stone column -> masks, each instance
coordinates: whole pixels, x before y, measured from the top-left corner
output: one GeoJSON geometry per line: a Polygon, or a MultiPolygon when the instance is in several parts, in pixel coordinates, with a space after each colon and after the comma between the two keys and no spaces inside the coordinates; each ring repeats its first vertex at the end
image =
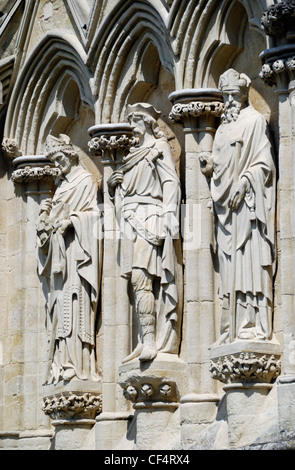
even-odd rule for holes
{"type": "MultiPolygon", "coordinates": [[[[43,294],[36,270],[37,263],[36,252],[36,229],[35,225],[39,212],[39,205],[42,198],[52,196],[54,189],[54,181],[57,175],[56,171],[44,156],[21,156],[17,151],[15,156],[11,155],[13,167],[11,178],[15,186],[15,191],[18,196],[14,201],[17,218],[13,226],[15,233],[19,233],[18,237],[19,261],[13,270],[14,274],[14,285],[9,285],[10,292],[21,293],[17,298],[9,300],[10,309],[9,316],[15,316],[17,311],[20,316],[19,320],[21,327],[19,338],[19,355],[22,359],[23,364],[21,380],[23,384],[21,388],[23,395],[19,394],[18,398],[23,405],[20,420],[21,431],[18,438],[22,440],[22,447],[27,448],[32,447],[49,450],[53,434],[49,420],[41,411],[42,403],[42,369],[46,356],[45,318],[43,294]],[[22,214],[20,210],[20,201],[22,205],[22,214]]],[[[9,264],[17,262],[18,253],[10,253],[9,264]]],[[[7,139],[3,147],[8,145],[7,139]]],[[[13,214],[8,217],[12,220],[13,214]]]]}
{"type": "Polygon", "coordinates": [[[266,34],[269,36],[270,48],[261,53],[262,69],[260,75],[267,86],[272,86],[278,98],[279,114],[279,147],[278,158],[279,178],[278,182],[279,222],[280,263],[279,268],[281,289],[283,340],[283,359],[282,370],[283,374],[278,381],[278,405],[281,430],[285,432],[294,431],[295,423],[295,407],[294,403],[295,383],[295,259],[295,172],[295,49],[294,41],[295,33],[294,19],[295,7],[293,3],[284,0],[280,3],[269,7],[264,13],[262,21],[266,34]]]}
{"type": "Polygon", "coordinates": [[[184,281],[186,296],[185,309],[186,335],[183,339],[187,351],[188,369],[188,389],[186,394],[181,397],[180,417],[181,421],[182,443],[184,447],[190,445],[204,428],[215,419],[219,397],[217,384],[211,379],[209,371],[209,348],[216,340],[215,334],[216,324],[214,302],[214,269],[212,253],[214,249],[213,215],[210,209],[210,192],[208,184],[200,170],[199,158],[202,153],[211,153],[214,135],[223,109],[222,97],[220,91],[216,89],[190,89],[173,92],[169,97],[173,104],[170,117],[174,122],[182,125],[185,135],[185,202],[183,224],[184,281]]]}
{"type": "Polygon", "coordinates": [[[94,126],[88,130],[90,137],[89,148],[93,157],[101,158],[104,169],[103,182],[104,219],[104,252],[102,294],[103,359],[102,373],[103,377],[103,391],[102,414],[97,418],[96,431],[96,449],[103,450],[113,449],[119,441],[127,432],[128,420],[131,414],[128,404],[122,395],[122,391],[118,384],[118,368],[124,358],[129,354],[131,338],[131,315],[127,281],[120,276],[117,254],[120,234],[120,228],[115,216],[114,204],[109,197],[107,181],[115,169],[122,161],[123,156],[127,152],[134,141],[131,126],[127,123],[103,125],[94,126]]]}

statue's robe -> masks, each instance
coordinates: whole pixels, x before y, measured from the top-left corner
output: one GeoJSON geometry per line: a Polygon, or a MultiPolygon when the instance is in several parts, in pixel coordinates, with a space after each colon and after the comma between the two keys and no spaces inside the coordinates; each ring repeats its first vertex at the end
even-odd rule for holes
{"type": "Polygon", "coordinates": [[[69,369],[73,370],[77,379],[97,379],[95,359],[95,331],[97,308],[100,289],[101,263],[102,258],[101,217],[99,206],[98,184],[95,178],[80,166],[73,166],[69,174],[60,179],[52,201],[52,208],[47,221],[48,231],[40,238],[42,226],[36,229],[39,234],[38,246],[39,274],[48,280],[47,327],[50,337],[51,349],[50,358],[52,365],[50,373],[51,380],[56,381],[63,377],[63,372],[69,369]],[[72,222],[64,237],[59,230],[49,227],[68,217],[72,222]]]}
{"type": "Polygon", "coordinates": [[[259,337],[269,339],[271,334],[271,307],[273,299],[273,278],[275,266],[275,202],[276,172],[271,147],[267,124],[263,116],[255,110],[251,105],[240,111],[238,119],[229,123],[225,122],[221,123],[216,133],[213,148],[213,174],[211,182],[211,188],[213,203],[217,220],[216,230],[221,280],[221,298],[229,298],[233,282],[237,300],[237,329],[254,328],[259,337]],[[247,178],[249,186],[244,199],[237,211],[236,238],[236,246],[232,247],[233,221],[229,201],[233,191],[235,164],[238,165],[238,179],[247,178]],[[237,150],[233,142],[238,139],[242,139],[241,154],[237,163],[237,150]],[[232,275],[232,259],[233,249],[236,253],[235,279],[232,275]]]}

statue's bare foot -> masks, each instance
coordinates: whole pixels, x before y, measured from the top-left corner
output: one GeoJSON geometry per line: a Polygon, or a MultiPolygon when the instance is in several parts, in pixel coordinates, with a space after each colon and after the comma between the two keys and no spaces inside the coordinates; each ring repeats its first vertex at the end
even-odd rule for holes
{"type": "Polygon", "coordinates": [[[157,355],[157,347],[153,344],[146,344],[148,345],[144,345],[141,355],[139,356],[139,360],[142,361],[150,361],[154,359],[157,355]]]}
{"type": "Polygon", "coordinates": [[[134,359],[140,355],[143,349],[143,345],[142,343],[138,343],[138,344],[132,353],[129,355],[123,360],[122,361],[123,364],[130,361],[134,359]]]}

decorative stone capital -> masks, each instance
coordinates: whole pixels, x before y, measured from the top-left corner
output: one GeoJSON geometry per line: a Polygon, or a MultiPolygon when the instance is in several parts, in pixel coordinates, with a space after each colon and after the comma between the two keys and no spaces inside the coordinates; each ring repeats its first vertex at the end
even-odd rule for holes
{"type": "Polygon", "coordinates": [[[266,85],[271,86],[276,86],[280,85],[282,87],[288,88],[290,81],[295,79],[295,49],[294,45],[286,45],[266,50],[260,54],[260,58],[263,63],[259,76],[264,81],[266,85]]]}
{"type": "Polygon", "coordinates": [[[88,144],[90,154],[95,157],[102,156],[107,152],[110,157],[115,161],[117,151],[125,152],[129,150],[131,146],[135,145],[136,140],[132,132],[132,127],[127,123],[119,123],[117,124],[104,124],[91,127],[88,131],[91,138],[88,144]]]}
{"type": "Polygon", "coordinates": [[[183,362],[178,359],[168,361],[164,360],[165,354],[159,354],[160,358],[157,357],[149,367],[145,368],[140,367],[138,360],[134,360],[121,366],[119,370],[119,383],[123,390],[123,394],[126,399],[131,401],[136,409],[141,408],[163,406],[178,408],[180,399],[182,382],[183,368],[183,362]]]}
{"type": "Polygon", "coordinates": [[[83,381],[77,379],[73,379],[67,383],[61,383],[44,386],[43,401],[43,405],[42,409],[46,415],[50,416],[51,420],[66,420],[70,421],[80,419],[94,419],[102,410],[102,401],[101,382],[83,381]]]}
{"type": "Polygon", "coordinates": [[[183,124],[191,118],[197,118],[202,116],[209,117],[207,116],[220,117],[224,111],[224,107],[222,99],[222,95],[220,91],[216,89],[189,89],[175,92],[169,95],[169,98],[173,104],[169,117],[172,121],[179,124],[183,124]]]}
{"type": "Polygon", "coordinates": [[[272,343],[260,344],[256,342],[251,342],[237,341],[237,342],[215,348],[211,350],[211,361],[210,370],[212,378],[216,379],[226,384],[235,383],[273,383],[281,373],[280,348],[278,344],[272,343]]]}
{"type": "Polygon", "coordinates": [[[59,173],[58,169],[52,166],[51,162],[43,155],[38,156],[24,156],[18,157],[13,160],[13,164],[15,168],[12,174],[12,181],[19,184],[24,183],[30,183],[37,182],[41,180],[47,180],[54,181],[59,173]]]}
{"type": "Polygon", "coordinates": [[[56,420],[65,419],[69,420],[74,419],[94,419],[102,410],[102,400],[101,395],[94,395],[91,393],[81,393],[63,392],[43,399],[43,407],[42,409],[46,415],[49,415],[51,419],[56,420]]]}

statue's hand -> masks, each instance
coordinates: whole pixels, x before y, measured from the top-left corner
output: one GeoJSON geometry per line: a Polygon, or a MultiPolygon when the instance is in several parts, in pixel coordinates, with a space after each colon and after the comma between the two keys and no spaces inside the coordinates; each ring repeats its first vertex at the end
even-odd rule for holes
{"type": "Polygon", "coordinates": [[[58,229],[62,236],[66,236],[65,235],[69,227],[72,226],[72,222],[71,219],[62,219],[64,220],[60,221],[58,229]]]}
{"type": "Polygon", "coordinates": [[[171,237],[175,239],[179,237],[179,231],[180,227],[179,226],[179,222],[173,212],[168,212],[164,214],[164,234],[170,234],[171,237]]]}
{"type": "Polygon", "coordinates": [[[234,186],[229,202],[229,206],[232,211],[236,211],[239,207],[241,203],[245,196],[246,192],[249,187],[250,184],[247,178],[243,177],[234,185],[234,186]]]}
{"type": "Polygon", "coordinates": [[[44,212],[48,214],[49,214],[52,208],[52,200],[51,198],[47,198],[42,201],[40,205],[40,213],[44,212]]]}
{"type": "Polygon", "coordinates": [[[213,159],[211,154],[209,153],[204,153],[206,152],[202,153],[201,153],[199,158],[201,171],[206,177],[211,177],[213,172],[213,159]]]}
{"type": "Polygon", "coordinates": [[[124,178],[123,172],[119,171],[114,171],[113,173],[107,182],[110,192],[111,191],[112,193],[115,187],[123,182],[123,178],[124,178]]]}

